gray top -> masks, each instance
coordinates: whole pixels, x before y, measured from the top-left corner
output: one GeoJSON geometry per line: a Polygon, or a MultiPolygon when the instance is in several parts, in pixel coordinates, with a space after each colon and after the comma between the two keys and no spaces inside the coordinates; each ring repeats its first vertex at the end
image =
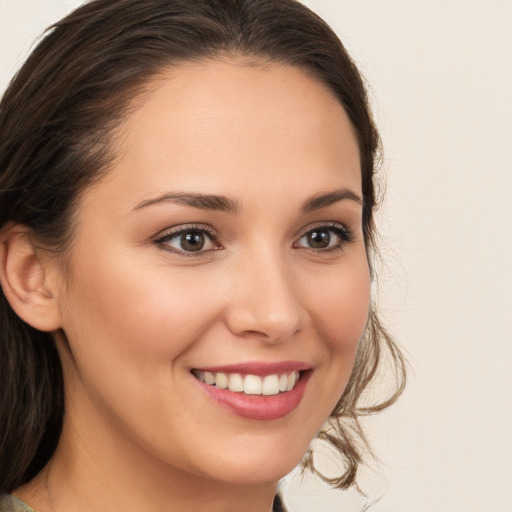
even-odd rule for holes
{"type": "Polygon", "coordinates": [[[27,505],[20,499],[10,494],[0,494],[0,512],[34,512],[34,510],[27,505]]]}
{"type": "MultiPolygon", "coordinates": [[[[36,512],[27,505],[20,499],[10,494],[0,494],[0,512],[36,512]]],[[[280,498],[277,494],[274,501],[274,512],[285,512],[285,511],[280,498]]]]}

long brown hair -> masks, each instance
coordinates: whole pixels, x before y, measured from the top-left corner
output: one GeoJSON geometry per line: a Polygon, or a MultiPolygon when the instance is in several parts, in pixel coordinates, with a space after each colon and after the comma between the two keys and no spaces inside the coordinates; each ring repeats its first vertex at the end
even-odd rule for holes
{"type": "MultiPolygon", "coordinates": [[[[363,199],[363,229],[371,266],[375,249],[374,209],[377,203],[375,187],[375,168],[379,147],[379,137],[371,115],[364,83],[355,65],[334,32],[315,14],[295,0],[96,0],[87,3],[51,27],[10,84],[0,104],[0,229],[13,222],[29,226],[36,238],[58,251],[64,251],[73,234],[73,209],[82,191],[106,172],[112,158],[111,147],[112,134],[146,84],[164,68],[186,62],[230,54],[251,60],[287,63],[311,74],[332,91],[347,112],[356,133],[360,152],[363,199]]],[[[0,491],[9,491],[34,477],[49,460],[58,442],[64,411],[64,390],[60,362],[51,334],[36,331],[15,315],[4,295],[0,292],[0,491]]],[[[318,435],[338,450],[345,464],[345,472],[338,478],[326,480],[341,489],[353,484],[362,455],[359,416],[380,410],[394,401],[402,389],[405,377],[404,362],[396,345],[380,324],[376,312],[372,309],[349,384],[331,416],[331,423],[318,435]],[[397,376],[397,386],[388,398],[372,405],[359,406],[362,391],[375,379],[384,351],[389,354],[397,376]]],[[[304,465],[316,471],[310,454],[304,458],[304,465]]]]}

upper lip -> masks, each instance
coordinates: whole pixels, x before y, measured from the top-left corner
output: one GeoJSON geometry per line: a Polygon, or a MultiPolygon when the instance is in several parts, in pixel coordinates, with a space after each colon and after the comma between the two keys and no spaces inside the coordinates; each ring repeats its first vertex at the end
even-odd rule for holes
{"type": "Polygon", "coordinates": [[[248,374],[260,376],[264,376],[289,372],[294,371],[302,371],[309,370],[313,367],[311,364],[301,361],[287,360],[289,361],[269,362],[256,361],[216,366],[196,367],[194,370],[204,371],[214,373],[231,373],[248,374]]]}

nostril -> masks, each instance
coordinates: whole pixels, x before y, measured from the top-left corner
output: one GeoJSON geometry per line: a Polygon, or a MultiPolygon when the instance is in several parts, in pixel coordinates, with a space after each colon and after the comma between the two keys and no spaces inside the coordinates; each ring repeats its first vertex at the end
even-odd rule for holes
{"type": "Polygon", "coordinates": [[[300,329],[300,317],[297,310],[285,312],[265,312],[261,306],[247,305],[238,302],[231,307],[226,313],[226,323],[230,331],[239,336],[248,337],[256,337],[268,341],[277,341],[291,337],[300,329]]]}

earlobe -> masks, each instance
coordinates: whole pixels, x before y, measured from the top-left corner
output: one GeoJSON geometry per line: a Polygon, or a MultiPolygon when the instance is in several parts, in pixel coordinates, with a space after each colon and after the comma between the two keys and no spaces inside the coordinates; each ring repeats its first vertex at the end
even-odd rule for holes
{"type": "Polygon", "coordinates": [[[60,328],[60,317],[58,301],[58,288],[54,273],[50,272],[48,267],[49,259],[42,261],[38,250],[33,244],[30,237],[30,230],[24,226],[15,225],[0,231],[0,282],[4,294],[16,314],[27,323],[36,329],[49,332],[60,328]]]}

